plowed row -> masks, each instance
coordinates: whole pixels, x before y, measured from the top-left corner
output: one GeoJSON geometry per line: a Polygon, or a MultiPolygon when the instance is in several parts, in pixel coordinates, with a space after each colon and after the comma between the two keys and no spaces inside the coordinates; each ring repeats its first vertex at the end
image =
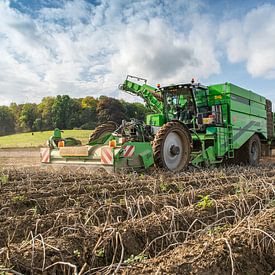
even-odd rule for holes
{"type": "Polygon", "coordinates": [[[115,273],[126,274],[270,274],[275,268],[275,168],[271,165],[264,165],[258,168],[244,167],[233,167],[208,170],[197,170],[174,174],[155,171],[149,174],[130,174],[112,175],[104,173],[46,171],[34,168],[28,170],[17,168],[0,170],[0,270],[13,270],[22,274],[110,274],[115,273]]]}

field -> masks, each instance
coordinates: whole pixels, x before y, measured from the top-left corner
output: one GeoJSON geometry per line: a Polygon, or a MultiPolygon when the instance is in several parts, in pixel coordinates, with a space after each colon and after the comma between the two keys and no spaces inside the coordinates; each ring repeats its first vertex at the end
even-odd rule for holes
{"type": "MultiPolygon", "coordinates": [[[[24,154],[22,149],[20,161],[6,161],[0,171],[0,272],[13,270],[20,274],[192,274],[271,274],[275,269],[275,164],[269,161],[257,168],[245,167],[233,167],[202,170],[194,169],[178,174],[165,173],[161,171],[151,171],[145,174],[126,174],[114,175],[101,172],[94,173],[86,171],[51,171],[32,166],[22,168],[22,158],[24,154]]],[[[34,151],[28,155],[24,155],[35,163],[34,151]]]]}
{"type": "MultiPolygon", "coordinates": [[[[12,135],[0,137],[0,148],[14,148],[35,147],[39,147],[44,146],[46,141],[53,133],[53,131],[42,131],[44,132],[23,133],[12,135]]],[[[83,142],[83,144],[87,143],[90,133],[91,135],[91,130],[64,130],[63,136],[66,137],[73,137],[79,139],[83,142]]]]}

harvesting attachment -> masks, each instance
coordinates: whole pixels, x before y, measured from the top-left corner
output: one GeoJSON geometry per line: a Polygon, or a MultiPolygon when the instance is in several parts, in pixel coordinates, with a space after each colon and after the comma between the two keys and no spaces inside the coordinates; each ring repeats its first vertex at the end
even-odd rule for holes
{"type": "Polygon", "coordinates": [[[97,127],[91,136],[87,145],[83,146],[67,146],[55,148],[42,148],[41,153],[43,162],[44,166],[48,164],[62,167],[69,165],[80,167],[87,167],[90,169],[104,168],[107,172],[115,172],[125,170],[145,169],[154,164],[152,147],[150,142],[153,138],[149,128],[141,122],[133,118],[130,122],[123,121],[119,127],[113,122],[108,122],[97,127]],[[49,155],[45,158],[42,153],[45,152],[49,155]]]}

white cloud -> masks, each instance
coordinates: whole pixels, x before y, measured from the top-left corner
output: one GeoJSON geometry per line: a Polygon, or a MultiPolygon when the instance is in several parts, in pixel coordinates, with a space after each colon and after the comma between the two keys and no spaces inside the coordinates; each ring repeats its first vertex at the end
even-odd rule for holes
{"type": "Polygon", "coordinates": [[[241,62],[245,62],[247,70],[253,77],[263,77],[273,79],[275,78],[275,52],[274,48],[275,42],[275,5],[264,5],[252,10],[244,16],[244,18],[240,20],[234,20],[228,21],[222,24],[220,30],[220,39],[223,41],[226,48],[229,61],[233,63],[241,62]]]}
{"type": "Polygon", "coordinates": [[[115,1],[102,1],[99,5],[94,6],[83,0],[65,1],[63,5],[53,8],[42,8],[34,14],[24,14],[10,7],[9,1],[0,2],[0,96],[1,104],[10,102],[39,101],[44,96],[66,93],[78,97],[88,95],[98,96],[102,94],[111,95],[122,95],[116,88],[124,79],[127,74],[134,74],[148,78],[149,82],[153,84],[159,82],[166,84],[173,82],[188,81],[193,77],[207,77],[220,71],[219,63],[215,47],[217,28],[207,16],[199,13],[201,5],[200,1],[130,1],[125,0],[115,1]]]}
{"type": "Polygon", "coordinates": [[[119,50],[117,54],[113,55],[111,60],[112,70],[122,74],[126,72],[132,74],[145,77],[152,81],[160,82],[167,84],[174,82],[189,81],[193,76],[200,77],[207,77],[212,74],[219,72],[219,64],[215,52],[214,36],[211,28],[211,24],[206,18],[201,19],[197,17],[190,32],[183,33],[178,33],[162,19],[154,18],[148,22],[146,21],[140,21],[139,24],[129,24],[125,30],[118,37],[118,46],[119,50]],[[209,36],[213,37],[212,42],[207,39],[209,36]]]}

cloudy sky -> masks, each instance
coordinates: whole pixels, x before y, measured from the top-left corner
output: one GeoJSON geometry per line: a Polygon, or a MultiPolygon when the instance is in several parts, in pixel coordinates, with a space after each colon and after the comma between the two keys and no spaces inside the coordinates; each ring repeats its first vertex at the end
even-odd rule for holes
{"type": "Polygon", "coordinates": [[[68,94],[73,97],[108,95],[133,101],[134,98],[119,91],[117,87],[125,78],[127,74],[135,75],[146,78],[151,85],[167,85],[172,83],[189,82],[193,76],[200,82],[207,85],[228,81],[260,93],[270,98],[275,102],[275,1],[252,0],[248,1],[226,0],[134,0],[101,0],[0,0],[0,104],[38,102],[45,96],[61,94],[68,94]]]}

